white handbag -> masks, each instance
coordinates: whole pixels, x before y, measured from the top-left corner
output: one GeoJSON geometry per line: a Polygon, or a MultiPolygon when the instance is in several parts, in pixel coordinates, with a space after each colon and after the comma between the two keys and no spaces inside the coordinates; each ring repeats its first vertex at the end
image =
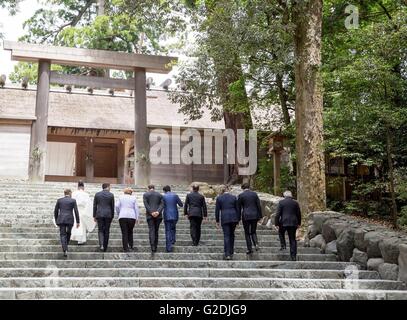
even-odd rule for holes
{"type": "Polygon", "coordinates": [[[267,228],[271,229],[273,227],[272,220],[273,219],[268,219],[266,226],[267,228]]]}

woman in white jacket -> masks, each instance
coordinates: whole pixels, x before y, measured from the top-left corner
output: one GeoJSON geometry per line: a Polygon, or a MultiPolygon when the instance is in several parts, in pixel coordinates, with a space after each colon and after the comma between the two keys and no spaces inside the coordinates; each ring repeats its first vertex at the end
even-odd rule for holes
{"type": "Polygon", "coordinates": [[[122,234],[122,240],[123,248],[124,252],[128,252],[133,249],[133,230],[135,225],[138,221],[139,217],[139,210],[137,202],[136,197],[132,195],[132,189],[126,188],[123,195],[121,195],[116,203],[116,211],[119,216],[119,222],[122,234]]]}
{"type": "Polygon", "coordinates": [[[95,227],[95,224],[92,213],[92,205],[89,194],[84,191],[84,184],[81,180],[78,183],[78,190],[72,193],[72,197],[76,200],[79,212],[80,220],[80,228],[72,228],[71,240],[78,241],[78,245],[86,244],[87,238],[87,234],[93,231],[95,227]]]}

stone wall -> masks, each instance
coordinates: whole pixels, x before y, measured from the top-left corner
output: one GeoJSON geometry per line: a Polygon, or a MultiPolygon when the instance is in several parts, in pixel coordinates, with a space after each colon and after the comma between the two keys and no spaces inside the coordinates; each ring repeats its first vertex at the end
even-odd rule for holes
{"type": "Polygon", "coordinates": [[[361,269],[374,270],[378,272],[382,279],[391,280],[399,280],[407,282],[407,234],[395,231],[388,228],[361,220],[351,216],[336,212],[328,211],[323,212],[314,212],[309,215],[305,245],[320,248],[322,253],[333,253],[337,255],[339,261],[348,261],[353,262],[359,265],[361,269]]]}

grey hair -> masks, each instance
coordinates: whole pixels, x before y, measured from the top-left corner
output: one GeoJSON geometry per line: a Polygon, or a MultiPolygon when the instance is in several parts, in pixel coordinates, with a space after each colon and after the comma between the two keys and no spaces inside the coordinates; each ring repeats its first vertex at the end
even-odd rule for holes
{"type": "Polygon", "coordinates": [[[285,191],[284,191],[283,195],[286,199],[288,197],[292,198],[293,196],[291,191],[287,190],[285,191]]]}
{"type": "Polygon", "coordinates": [[[221,195],[222,194],[228,191],[229,189],[230,188],[226,185],[222,185],[220,191],[221,191],[221,195]]]}

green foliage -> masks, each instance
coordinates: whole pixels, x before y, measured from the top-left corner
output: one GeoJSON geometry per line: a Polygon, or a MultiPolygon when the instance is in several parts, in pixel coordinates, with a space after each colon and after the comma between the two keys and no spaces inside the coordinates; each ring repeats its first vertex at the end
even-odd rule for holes
{"type": "Polygon", "coordinates": [[[406,5],[399,1],[358,1],[353,4],[358,6],[361,18],[359,29],[347,30],[343,23],[345,3],[338,1],[325,1],[325,8],[323,58],[323,73],[325,92],[324,98],[325,134],[325,148],[329,155],[344,157],[352,165],[364,164],[375,169],[377,173],[366,181],[356,176],[351,202],[346,203],[345,211],[367,215],[371,214],[388,215],[391,207],[389,190],[390,180],[388,160],[389,155],[395,168],[406,166],[406,149],[407,97],[406,64],[407,50],[405,44],[407,40],[407,28],[405,23],[407,16],[406,5]]]}
{"type": "Polygon", "coordinates": [[[402,226],[406,227],[407,225],[407,167],[403,167],[405,168],[399,168],[396,172],[395,177],[396,175],[395,181],[396,179],[396,191],[398,196],[397,198],[400,204],[401,204],[401,208],[399,217],[398,222],[400,226],[402,226]]]}
{"type": "MultiPolygon", "coordinates": [[[[28,84],[35,84],[37,83],[38,69],[38,65],[39,64],[35,63],[20,62],[14,66],[14,70],[10,75],[10,79],[12,83],[21,83],[21,82],[25,76],[28,80],[28,84]]],[[[54,71],[62,71],[63,69],[61,66],[57,65],[51,65],[51,70],[54,71]]]]}
{"type": "Polygon", "coordinates": [[[280,189],[283,193],[284,190],[290,190],[293,194],[294,197],[296,197],[296,178],[291,171],[291,167],[284,165],[280,168],[281,175],[280,173],[280,189]]]}
{"type": "Polygon", "coordinates": [[[404,227],[407,226],[407,206],[403,206],[400,212],[400,218],[398,219],[398,223],[399,225],[404,227]]]}
{"type": "Polygon", "coordinates": [[[256,175],[255,174],[254,185],[255,189],[260,191],[263,192],[270,193],[274,193],[273,190],[273,162],[271,158],[267,157],[264,157],[258,160],[258,167],[256,175]]]}
{"type": "Polygon", "coordinates": [[[191,59],[181,64],[179,73],[176,77],[176,82],[180,90],[171,94],[173,101],[180,104],[180,111],[190,119],[195,119],[201,117],[203,104],[209,106],[213,120],[220,120],[223,111],[234,113],[244,113],[247,120],[251,120],[248,111],[254,107],[269,110],[275,110],[273,119],[266,119],[275,126],[284,127],[290,122],[290,113],[293,109],[294,96],[293,89],[293,25],[290,21],[289,7],[280,1],[209,1],[186,1],[188,7],[193,9],[189,11],[193,31],[196,35],[193,47],[185,49],[191,59]],[[288,117],[281,117],[284,111],[288,117]]]}
{"type": "MultiPolygon", "coordinates": [[[[161,53],[167,53],[169,49],[177,49],[183,42],[185,38],[185,24],[182,5],[177,1],[149,0],[138,1],[122,0],[105,0],[104,15],[98,15],[97,0],[54,0],[43,4],[41,8],[36,11],[31,18],[24,22],[25,35],[19,40],[34,43],[42,43],[74,47],[154,54],[161,53]],[[179,39],[176,43],[169,42],[168,39],[175,36],[179,39]]],[[[86,74],[90,73],[103,75],[104,70],[91,70],[87,68],[63,67],[63,72],[71,74],[86,74]]],[[[18,68],[15,72],[24,71],[28,68],[18,68]]],[[[23,75],[15,74],[13,78],[22,78],[23,75]]]]}
{"type": "Polygon", "coordinates": [[[356,180],[352,187],[353,187],[352,194],[352,200],[345,203],[345,212],[355,214],[366,216],[370,216],[379,214],[383,216],[386,216],[390,214],[390,204],[389,200],[384,196],[386,192],[386,184],[376,180],[369,182],[363,182],[356,180]]]}

